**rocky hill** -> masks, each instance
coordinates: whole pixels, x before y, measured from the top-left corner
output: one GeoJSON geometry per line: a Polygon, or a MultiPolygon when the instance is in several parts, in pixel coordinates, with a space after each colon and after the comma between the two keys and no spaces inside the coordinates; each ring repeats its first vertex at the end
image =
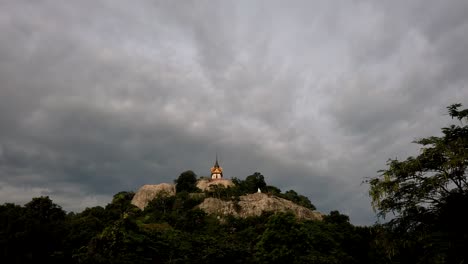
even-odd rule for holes
{"type": "Polygon", "coordinates": [[[209,214],[214,214],[222,217],[223,216],[231,215],[244,218],[251,216],[258,216],[262,214],[262,212],[291,212],[301,219],[314,220],[322,220],[322,214],[320,213],[298,205],[285,199],[263,193],[255,193],[241,196],[240,196],[238,201],[225,201],[215,198],[207,198],[197,207],[209,214]]]}
{"type": "MultiPolygon", "coordinates": [[[[237,200],[231,200],[227,201],[216,198],[205,198],[203,202],[197,206],[209,214],[213,214],[221,217],[231,215],[244,218],[251,216],[258,216],[265,212],[291,212],[301,219],[314,220],[322,220],[322,214],[304,207],[296,204],[290,201],[270,194],[260,193],[254,193],[246,195],[239,196],[237,200]]],[[[174,196],[176,192],[175,184],[162,183],[155,185],[144,185],[137,191],[130,203],[143,210],[147,206],[149,202],[161,196],[174,196]]],[[[229,180],[218,180],[214,181],[204,180],[197,181],[197,187],[203,190],[210,190],[210,186],[216,185],[220,185],[224,187],[229,187],[235,185],[229,180]]],[[[204,193],[199,194],[203,196],[204,193]]]]}
{"type": "MultiPolygon", "coordinates": [[[[130,203],[134,205],[143,210],[151,200],[155,199],[158,195],[168,196],[172,196],[176,194],[176,189],[174,184],[164,183],[159,184],[151,185],[143,185],[135,194],[135,195],[130,203]]],[[[228,179],[222,179],[211,181],[208,179],[202,179],[198,180],[196,186],[203,191],[210,190],[210,186],[219,185],[226,188],[229,187],[233,187],[234,185],[232,181],[228,179]]]]}

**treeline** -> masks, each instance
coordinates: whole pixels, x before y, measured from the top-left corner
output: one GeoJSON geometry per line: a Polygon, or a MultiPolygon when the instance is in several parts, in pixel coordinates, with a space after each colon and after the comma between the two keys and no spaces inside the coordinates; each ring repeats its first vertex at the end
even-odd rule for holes
{"type": "Polygon", "coordinates": [[[375,236],[372,227],[357,227],[350,224],[348,217],[335,211],[326,216],[323,221],[300,221],[291,214],[264,214],[258,217],[242,218],[229,217],[221,219],[194,208],[202,199],[183,192],[171,197],[160,197],[154,200],[142,211],[129,203],[134,194],[130,192],[122,192],[115,195],[111,203],[104,207],[99,206],[86,209],[80,213],[66,213],[48,197],[38,197],[23,206],[5,204],[0,206],[0,251],[2,263],[379,263],[383,255],[377,252],[384,252],[372,243],[375,236]]]}

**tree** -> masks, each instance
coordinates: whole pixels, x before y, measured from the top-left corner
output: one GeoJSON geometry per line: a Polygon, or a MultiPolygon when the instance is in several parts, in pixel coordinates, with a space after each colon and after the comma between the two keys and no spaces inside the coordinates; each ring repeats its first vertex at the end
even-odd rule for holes
{"type": "Polygon", "coordinates": [[[256,172],[251,175],[247,176],[245,180],[241,180],[237,178],[232,178],[232,182],[234,183],[235,187],[231,190],[230,191],[234,193],[232,194],[239,195],[243,195],[247,194],[256,193],[259,189],[264,192],[267,192],[273,188],[274,188],[279,191],[279,189],[273,186],[268,186],[269,188],[268,189],[263,175],[258,172],[256,172]]]}
{"type": "Polygon", "coordinates": [[[24,244],[28,242],[28,235],[25,231],[25,221],[28,220],[24,218],[25,211],[23,207],[10,203],[0,205],[0,258],[4,263],[21,263],[26,261],[24,244]]]}
{"type": "Polygon", "coordinates": [[[255,173],[251,175],[246,177],[246,178],[243,182],[243,187],[246,193],[253,193],[257,192],[260,187],[261,190],[265,190],[266,186],[267,186],[265,182],[264,177],[261,173],[257,172],[255,172],[255,173]]]}
{"type": "Polygon", "coordinates": [[[284,194],[280,194],[280,197],[284,198],[293,202],[301,206],[308,208],[312,210],[316,210],[316,208],[307,197],[299,194],[296,191],[292,190],[288,190],[290,191],[286,191],[284,194]]]}
{"type": "Polygon", "coordinates": [[[176,192],[180,192],[184,191],[191,192],[195,192],[199,191],[199,190],[196,185],[197,181],[197,177],[195,173],[193,171],[189,170],[180,174],[180,176],[175,180],[176,186],[176,192]]]}
{"type": "Polygon", "coordinates": [[[155,243],[148,238],[145,234],[141,232],[137,225],[130,218],[122,218],[109,225],[98,235],[91,239],[85,252],[78,257],[78,263],[119,264],[142,263],[155,263],[151,260],[156,254],[154,246],[155,243]]]}
{"type": "Polygon", "coordinates": [[[64,246],[63,248],[62,242],[66,234],[65,218],[66,214],[61,207],[56,204],[47,196],[43,197],[34,198],[24,206],[24,228],[23,233],[25,240],[23,244],[24,252],[28,260],[24,260],[25,263],[34,262],[58,263],[62,261],[64,246]]]}
{"type": "MultiPolygon", "coordinates": [[[[369,193],[372,199],[372,205],[382,219],[389,213],[394,213],[394,218],[384,225],[392,232],[396,232],[407,248],[411,246],[410,254],[415,255],[416,250],[426,260],[430,259],[434,263],[460,263],[468,260],[466,251],[462,248],[468,248],[468,234],[466,225],[468,219],[458,212],[464,209],[468,200],[467,168],[468,164],[468,127],[465,123],[468,119],[468,109],[460,110],[461,104],[455,104],[447,107],[449,115],[454,119],[458,119],[459,123],[442,128],[442,136],[438,137],[435,136],[419,139],[414,142],[422,146],[419,156],[414,157],[410,156],[405,160],[390,159],[387,163],[388,168],[380,171],[380,176],[366,180],[370,185],[369,193]]],[[[395,250],[395,245],[391,245],[391,250],[395,250]]]]}
{"type": "Polygon", "coordinates": [[[277,195],[281,194],[281,190],[278,188],[274,186],[269,185],[267,186],[266,187],[266,192],[272,194],[277,195]]]}
{"type": "Polygon", "coordinates": [[[261,236],[259,241],[255,247],[255,257],[258,263],[300,263],[300,258],[308,254],[311,249],[310,245],[308,245],[307,233],[304,233],[301,229],[301,225],[297,220],[293,214],[277,214],[271,217],[270,217],[266,225],[266,229],[261,236]]]}
{"type": "Polygon", "coordinates": [[[104,208],[100,206],[95,206],[97,207],[87,208],[82,212],[78,214],[69,214],[67,218],[68,218],[68,234],[64,242],[67,246],[72,255],[76,257],[81,254],[81,253],[91,239],[95,236],[102,232],[106,225],[112,222],[112,221],[107,213],[104,208]]]}

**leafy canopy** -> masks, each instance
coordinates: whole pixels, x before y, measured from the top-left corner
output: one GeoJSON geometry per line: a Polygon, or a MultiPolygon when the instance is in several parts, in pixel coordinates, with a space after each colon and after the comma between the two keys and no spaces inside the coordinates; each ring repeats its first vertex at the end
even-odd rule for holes
{"type": "Polygon", "coordinates": [[[388,168],[380,171],[381,176],[368,180],[370,187],[369,193],[372,199],[372,205],[382,217],[391,212],[396,214],[398,219],[407,216],[413,211],[431,211],[436,210],[442,201],[452,193],[456,192],[463,193],[468,192],[466,173],[468,162],[468,126],[462,122],[468,119],[468,110],[457,110],[462,104],[455,104],[447,107],[451,117],[459,120],[462,125],[453,125],[441,129],[444,136],[440,137],[435,136],[419,139],[413,142],[422,145],[420,154],[416,157],[409,157],[403,161],[391,159],[387,162],[388,168]]]}
{"type": "Polygon", "coordinates": [[[189,192],[196,192],[200,191],[197,187],[196,185],[197,181],[197,176],[193,171],[189,170],[180,174],[178,178],[175,180],[176,186],[176,192],[180,192],[184,191],[189,192]]]}
{"type": "Polygon", "coordinates": [[[427,263],[461,263],[468,259],[465,248],[468,248],[468,232],[466,224],[468,220],[464,215],[463,211],[468,201],[467,167],[468,163],[468,127],[466,123],[468,119],[468,109],[460,110],[461,104],[455,104],[447,107],[449,115],[458,122],[442,129],[442,137],[435,136],[419,139],[414,142],[421,145],[420,155],[414,157],[410,156],[405,160],[390,159],[387,163],[388,168],[380,171],[380,175],[367,181],[370,185],[369,193],[372,199],[372,206],[378,213],[378,217],[384,217],[391,212],[395,217],[385,225],[395,238],[399,240],[400,252],[406,252],[407,256],[412,256],[418,261],[427,261],[427,263]]]}

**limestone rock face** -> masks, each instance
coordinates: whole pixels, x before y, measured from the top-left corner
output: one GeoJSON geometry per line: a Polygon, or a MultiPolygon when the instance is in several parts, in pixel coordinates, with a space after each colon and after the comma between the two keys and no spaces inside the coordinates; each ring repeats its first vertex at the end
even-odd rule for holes
{"type": "Polygon", "coordinates": [[[218,179],[214,180],[202,179],[200,181],[199,179],[196,186],[203,191],[208,190],[209,190],[210,186],[216,185],[220,185],[226,188],[229,187],[233,187],[234,185],[234,184],[231,180],[227,179],[218,179]]]}
{"type": "Polygon", "coordinates": [[[160,183],[162,184],[152,185],[144,185],[137,191],[132,200],[131,203],[132,204],[143,210],[148,204],[151,201],[159,195],[167,196],[171,196],[175,195],[175,185],[166,183],[160,183]]]}
{"type": "MultiPolygon", "coordinates": [[[[322,214],[320,213],[298,205],[288,200],[264,193],[254,193],[238,197],[240,199],[236,201],[226,201],[215,198],[207,198],[200,204],[197,207],[203,210],[207,213],[217,215],[221,217],[231,215],[244,218],[251,216],[258,216],[265,212],[291,212],[297,217],[301,219],[314,220],[322,220],[322,214]]],[[[137,191],[130,203],[143,210],[148,204],[148,203],[159,196],[172,196],[176,194],[175,184],[162,183],[155,185],[144,185],[137,191]]],[[[212,180],[202,179],[197,182],[197,187],[203,190],[209,190],[210,186],[216,185],[220,185],[224,187],[234,186],[231,180],[224,179],[212,180]]],[[[203,196],[203,193],[194,193],[191,195],[199,195],[203,196]]]]}
{"type": "Polygon", "coordinates": [[[225,201],[214,198],[206,198],[198,207],[207,213],[222,216],[231,215],[244,218],[251,216],[258,216],[262,214],[262,212],[291,212],[301,219],[312,220],[322,220],[323,217],[321,213],[309,209],[295,204],[292,202],[282,198],[261,193],[248,194],[250,195],[240,196],[240,201],[225,201]]]}

